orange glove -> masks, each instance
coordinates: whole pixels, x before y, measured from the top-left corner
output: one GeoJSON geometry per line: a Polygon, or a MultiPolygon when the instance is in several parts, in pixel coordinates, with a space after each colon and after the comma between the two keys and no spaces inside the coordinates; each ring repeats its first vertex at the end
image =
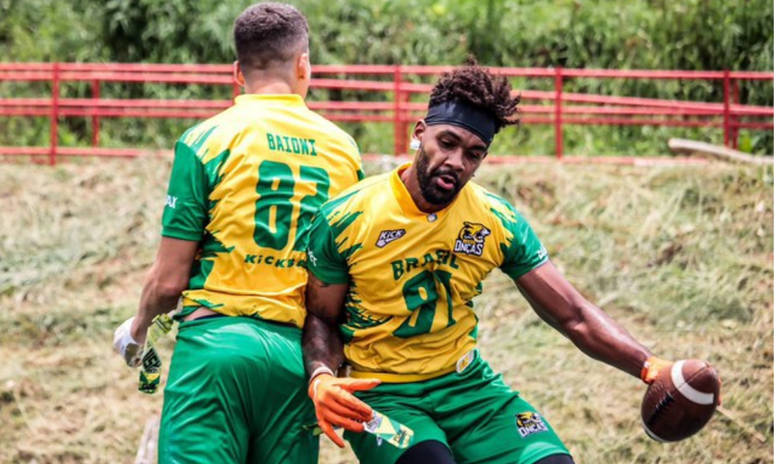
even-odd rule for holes
{"type": "Polygon", "coordinates": [[[643,366],[641,373],[641,378],[645,383],[650,384],[653,382],[661,371],[668,369],[672,366],[673,362],[661,359],[655,356],[651,356],[646,361],[643,366]]]}
{"type": "Polygon", "coordinates": [[[371,420],[373,416],[373,410],[365,403],[355,397],[351,392],[369,390],[382,383],[377,379],[363,379],[337,378],[327,372],[323,372],[312,378],[309,385],[308,393],[314,404],[318,424],[323,432],[342,449],[345,443],[333,430],[333,426],[340,426],[349,431],[360,433],[364,431],[363,423],[371,420]]]}

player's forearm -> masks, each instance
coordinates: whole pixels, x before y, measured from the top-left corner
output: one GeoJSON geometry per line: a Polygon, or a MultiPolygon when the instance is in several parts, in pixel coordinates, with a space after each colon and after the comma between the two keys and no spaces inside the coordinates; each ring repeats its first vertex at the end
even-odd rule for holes
{"type": "Polygon", "coordinates": [[[173,284],[161,282],[151,276],[147,279],[143,288],[137,315],[132,330],[132,337],[139,342],[144,342],[147,329],[151,324],[154,318],[159,315],[173,310],[176,306],[183,289],[183,285],[177,284],[173,284]]]}
{"type": "Polygon", "coordinates": [[[559,272],[550,261],[524,275],[516,281],[519,289],[539,316],[557,330],[567,337],[582,351],[591,357],[606,363],[638,378],[645,361],[651,355],[650,351],[638,342],[619,324],[597,307],[586,300],[559,272]]]}
{"type": "Polygon", "coordinates": [[[321,367],[326,367],[334,371],[342,364],[344,358],[343,353],[343,342],[335,324],[331,324],[310,312],[305,321],[303,335],[303,355],[306,372],[311,375],[314,371],[321,367]]]}
{"type": "Polygon", "coordinates": [[[619,324],[600,309],[585,300],[577,306],[577,313],[578,317],[563,324],[563,333],[582,351],[589,356],[610,365],[639,378],[644,362],[652,353],[645,347],[637,341],[619,324]]]}

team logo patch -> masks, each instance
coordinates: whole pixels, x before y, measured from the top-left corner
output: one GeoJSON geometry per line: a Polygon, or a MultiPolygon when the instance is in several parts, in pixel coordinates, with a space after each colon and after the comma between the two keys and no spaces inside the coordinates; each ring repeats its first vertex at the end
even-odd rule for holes
{"type": "Polygon", "coordinates": [[[481,256],[483,252],[486,237],[491,235],[491,231],[482,224],[469,222],[465,221],[463,227],[460,231],[454,247],[454,252],[459,252],[471,255],[481,256]]]}
{"type": "Polygon", "coordinates": [[[376,243],[376,247],[382,248],[388,244],[403,237],[407,232],[403,229],[398,229],[396,230],[384,230],[380,232],[379,237],[376,243]]]}
{"type": "Polygon", "coordinates": [[[538,413],[530,412],[525,412],[516,414],[516,425],[520,435],[523,438],[536,433],[547,432],[548,430],[540,415],[538,413]]]}

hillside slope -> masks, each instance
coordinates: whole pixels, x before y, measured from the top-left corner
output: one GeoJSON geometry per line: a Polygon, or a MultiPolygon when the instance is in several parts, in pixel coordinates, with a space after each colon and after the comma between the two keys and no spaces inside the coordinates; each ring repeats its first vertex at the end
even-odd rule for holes
{"type": "MultiPolygon", "coordinates": [[[[639,426],[639,405],[644,389],[642,383],[587,358],[532,314],[512,284],[497,272],[485,284],[484,295],[477,300],[482,354],[551,421],[580,463],[772,463],[772,420],[772,171],[715,165],[701,168],[647,168],[551,165],[486,168],[475,179],[511,199],[537,231],[556,264],[583,293],[603,307],[657,353],[666,358],[699,357],[715,362],[723,377],[723,404],[735,419],[718,414],[703,432],[687,442],[664,446],[649,440],[639,426]]],[[[146,396],[136,391],[136,376],[110,350],[113,328],[135,311],[143,276],[154,256],[169,167],[167,158],[47,166],[0,164],[0,196],[3,206],[0,224],[0,347],[0,462],[73,463],[132,462],[146,420],[160,411],[162,395],[146,396]]],[[[353,462],[352,456],[324,442],[321,463],[353,462]]]]}

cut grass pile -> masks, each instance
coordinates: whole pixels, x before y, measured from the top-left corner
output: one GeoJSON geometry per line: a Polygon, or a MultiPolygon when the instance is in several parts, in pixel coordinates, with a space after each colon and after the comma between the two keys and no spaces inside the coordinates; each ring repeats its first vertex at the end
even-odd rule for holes
{"type": "MultiPolygon", "coordinates": [[[[659,355],[668,358],[698,357],[712,361],[723,375],[723,404],[733,418],[719,413],[699,435],[682,443],[663,445],[647,439],[639,424],[639,406],[645,387],[638,381],[586,357],[534,315],[509,281],[496,271],[486,283],[484,293],[476,302],[481,321],[480,346],[484,357],[552,422],[580,463],[772,463],[772,455],[772,170],[724,166],[680,168],[649,168],[549,165],[484,168],[476,180],[510,199],[535,228],[556,264],[589,299],[598,303],[659,355]]],[[[170,163],[166,158],[62,165],[54,168],[30,165],[0,165],[0,199],[4,203],[0,224],[0,337],[0,462],[72,463],[133,462],[146,420],[160,411],[162,395],[146,396],[136,391],[136,376],[110,350],[113,329],[135,311],[144,274],[155,252],[170,163]]],[[[338,451],[324,439],[321,463],[354,462],[350,451],[338,451]]],[[[165,348],[167,362],[172,341],[165,348]]]]}

